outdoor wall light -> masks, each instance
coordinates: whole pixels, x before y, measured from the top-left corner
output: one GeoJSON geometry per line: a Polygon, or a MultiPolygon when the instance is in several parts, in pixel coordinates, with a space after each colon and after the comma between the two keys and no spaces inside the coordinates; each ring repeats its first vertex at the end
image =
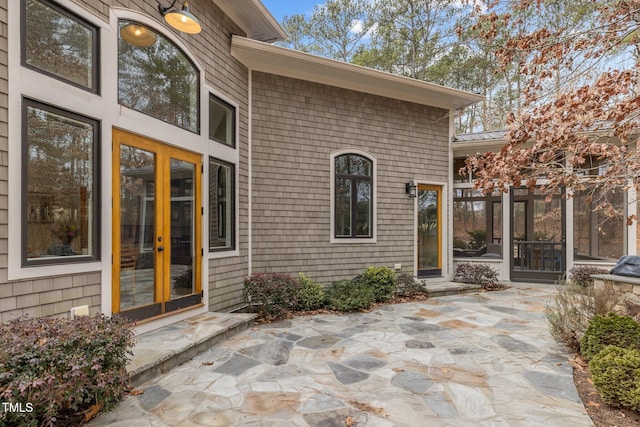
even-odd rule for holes
{"type": "Polygon", "coordinates": [[[405,191],[407,195],[411,198],[415,198],[417,195],[417,188],[416,184],[412,181],[405,183],[405,191]]]}
{"type": "Polygon", "coordinates": [[[189,12],[188,1],[185,0],[181,9],[173,8],[178,0],[174,0],[172,4],[168,7],[165,7],[159,4],[158,7],[159,11],[163,15],[165,20],[170,26],[179,31],[190,34],[198,34],[202,29],[196,17],[189,12]]]}
{"type": "Polygon", "coordinates": [[[121,28],[120,32],[121,38],[130,44],[139,47],[147,47],[152,46],[157,40],[156,32],[142,25],[133,23],[129,23],[121,28]]]}

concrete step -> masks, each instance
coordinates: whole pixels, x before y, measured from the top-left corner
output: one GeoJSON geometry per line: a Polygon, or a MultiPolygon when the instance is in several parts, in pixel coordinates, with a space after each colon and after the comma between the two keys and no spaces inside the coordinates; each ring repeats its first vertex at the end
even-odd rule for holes
{"type": "Polygon", "coordinates": [[[137,386],[154,377],[167,372],[172,368],[189,360],[198,354],[205,351],[218,342],[228,338],[252,325],[256,315],[251,313],[221,313],[207,312],[176,323],[165,326],[153,331],[138,335],[133,350],[133,356],[127,366],[130,386],[137,386]]]}
{"type": "Polygon", "coordinates": [[[436,282],[422,281],[422,282],[427,290],[428,297],[433,297],[454,295],[477,292],[482,289],[480,285],[446,281],[440,282],[436,282]]]}

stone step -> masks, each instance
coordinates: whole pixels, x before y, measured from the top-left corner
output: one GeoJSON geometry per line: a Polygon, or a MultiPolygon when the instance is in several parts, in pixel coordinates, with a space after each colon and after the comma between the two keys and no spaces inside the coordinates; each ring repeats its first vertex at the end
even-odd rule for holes
{"type": "Polygon", "coordinates": [[[207,312],[176,323],[165,326],[153,331],[141,334],[136,337],[136,343],[133,349],[133,356],[127,366],[130,386],[137,386],[189,360],[198,354],[205,351],[218,342],[230,337],[252,325],[256,315],[251,313],[221,313],[207,312]]]}
{"type": "Polygon", "coordinates": [[[457,282],[434,282],[422,281],[427,291],[428,297],[433,297],[454,295],[477,292],[482,289],[480,285],[472,284],[468,284],[457,282]]]}

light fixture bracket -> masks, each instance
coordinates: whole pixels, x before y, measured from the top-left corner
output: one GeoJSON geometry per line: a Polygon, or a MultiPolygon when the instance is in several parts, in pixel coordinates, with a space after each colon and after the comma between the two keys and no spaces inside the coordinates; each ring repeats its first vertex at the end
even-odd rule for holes
{"type": "Polygon", "coordinates": [[[174,7],[178,0],[174,0],[170,6],[166,7],[158,3],[158,10],[164,18],[168,25],[181,32],[192,34],[198,34],[202,29],[198,20],[189,10],[188,0],[185,0],[181,9],[174,8],[174,7]]]}

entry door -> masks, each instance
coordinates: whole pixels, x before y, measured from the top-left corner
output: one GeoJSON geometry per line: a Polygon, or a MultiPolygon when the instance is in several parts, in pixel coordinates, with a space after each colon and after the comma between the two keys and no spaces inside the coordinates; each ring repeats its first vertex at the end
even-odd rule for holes
{"type": "Polygon", "coordinates": [[[512,209],[511,232],[512,251],[511,256],[511,279],[515,281],[528,281],[554,283],[564,273],[566,265],[565,230],[565,204],[561,194],[556,194],[549,200],[537,189],[531,191],[525,188],[516,188],[511,190],[511,205],[512,209]]]}
{"type": "Polygon", "coordinates": [[[184,150],[121,131],[113,130],[113,293],[112,310],[131,320],[142,320],[202,304],[201,269],[201,156],[184,150]]]}
{"type": "Polygon", "coordinates": [[[417,191],[418,213],[417,229],[418,271],[418,277],[439,276],[442,274],[442,187],[438,186],[420,184],[417,191]]]}

